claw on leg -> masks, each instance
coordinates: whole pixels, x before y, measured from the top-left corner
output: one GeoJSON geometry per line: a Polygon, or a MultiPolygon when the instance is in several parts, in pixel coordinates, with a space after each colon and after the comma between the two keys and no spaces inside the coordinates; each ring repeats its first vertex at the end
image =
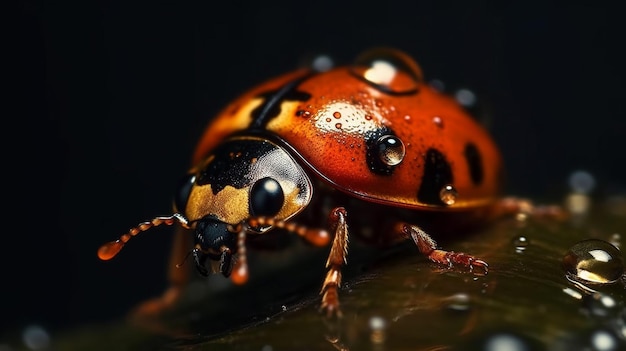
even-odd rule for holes
{"type": "Polygon", "coordinates": [[[475,267],[483,268],[484,274],[488,274],[488,264],[484,261],[468,254],[442,250],[437,248],[436,243],[427,233],[417,226],[405,224],[402,230],[404,235],[412,239],[421,253],[428,257],[431,261],[452,267],[454,264],[468,267],[472,272],[475,267]]]}

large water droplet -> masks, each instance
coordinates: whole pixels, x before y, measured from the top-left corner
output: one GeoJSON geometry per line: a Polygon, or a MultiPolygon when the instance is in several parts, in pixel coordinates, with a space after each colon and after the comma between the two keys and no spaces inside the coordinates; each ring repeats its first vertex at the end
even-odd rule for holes
{"type": "Polygon", "coordinates": [[[563,267],[572,278],[583,283],[601,284],[614,283],[624,274],[624,263],[621,253],[618,248],[605,241],[596,239],[588,239],[577,243],[571,247],[563,259],[563,267]]]}
{"type": "Polygon", "coordinates": [[[398,165],[405,158],[406,150],[404,144],[399,138],[393,135],[384,135],[377,140],[378,152],[380,159],[385,165],[392,166],[398,165]]]}
{"type": "Polygon", "coordinates": [[[442,202],[447,205],[453,205],[456,201],[458,197],[458,193],[456,189],[452,185],[448,184],[443,187],[440,191],[439,195],[442,202]]]}
{"type": "Polygon", "coordinates": [[[418,85],[422,80],[422,74],[421,70],[415,61],[409,56],[403,52],[398,50],[385,48],[380,48],[365,52],[356,59],[352,67],[352,73],[358,77],[369,83],[376,88],[385,92],[395,94],[408,94],[417,91],[418,85]]]}

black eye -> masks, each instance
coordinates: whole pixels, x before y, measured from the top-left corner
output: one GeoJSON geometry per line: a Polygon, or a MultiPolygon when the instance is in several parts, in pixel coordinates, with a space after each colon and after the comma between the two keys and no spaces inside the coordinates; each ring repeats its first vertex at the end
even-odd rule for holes
{"type": "Polygon", "coordinates": [[[174,197],[174,201],[175,211],[179,213],[184,214],[190,193],[196,179],[195,174],[188,174],[180,180],[174,197]]]}
{"type": "Polygon", "coordinates": [[[259,180],[253,185],[250,191],[249,206],[249,211],[252,216],[272,216],[277,214],[282,207],[284,202],[284,194],[280,185],[276,180],[267,177],[259,180]]]}

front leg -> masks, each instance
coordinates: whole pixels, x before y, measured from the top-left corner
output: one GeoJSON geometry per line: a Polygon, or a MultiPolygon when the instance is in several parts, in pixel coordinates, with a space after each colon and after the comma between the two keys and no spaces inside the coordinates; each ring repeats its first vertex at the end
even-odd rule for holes
{"type": "Polygon", "coordinates": [[[348,228],[346,220],[347,213],[344,207],[339,207],[332,210],[329,216],[330,228],[334,233],[334,238],[326,264],[328,271],[320,292],[322,294],[321,309],[325,311],[328,316],[336,315],[341,317],[341,313],[339,306],[338,288],[340,287],[342,275],[341,272],[341,266],[346,262],[348,239],[348,228]]]}
{"type": "Polygon", "coordinates": [[[458,264],[467,267],[471,270],[475,267],[481,267],[486,275],[488,271],[488,265],[485,261],[478,259],[473,256],[464,253],[460,253],[438,249],[435,241],[425,232],[420,228],[414,225],[405,224],[402,230],[404,235],[411,238],[417,246],[420,252],[429,258],[431,261],[446,265],[450,267],[454,264],[458,264]]]}

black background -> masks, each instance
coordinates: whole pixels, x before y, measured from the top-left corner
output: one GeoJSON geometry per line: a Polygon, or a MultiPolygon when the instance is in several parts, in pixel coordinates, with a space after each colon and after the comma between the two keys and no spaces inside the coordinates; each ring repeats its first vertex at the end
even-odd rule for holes
{"type": "Polygon", "coordinates": [[[95,258],[97,247],[140,221],[169,212],[174,185],[187,168],[193,148],[207,120],[236,95],[270,77],[297,67],[306,58],[323,52],[347,63],[361,51],[373,46],[393,46],[406,51],[418,60],[428,79],[439,78],[451,88],[467,87],[474,91],[490,117],[490,128],[504,155],[508,174],[507,193],[559,200],[567,190],[567,175],[578,168],[590,171],[597,178],[596,196],[625,191],[626,118],[624,109],[624,30],[618,9],[599,5],[512,5],[486,6],[471,2],[403,5],[389,1],[373,3],[307,2],[276,3],[260,2],[121,2],[65,1],[49,2],[22,1],[14,29],[18,56],[7,71],[17,79],[10,81],[4,121],[4,169],[7,198],[3,219],[6,226],[2,246],[1,329],[18,331],[32,323],[53,330],[120,317],[133,304],[164,289],[170,231],[165,229],[147,233],[115,260],[104,263],[95,258]]]}

